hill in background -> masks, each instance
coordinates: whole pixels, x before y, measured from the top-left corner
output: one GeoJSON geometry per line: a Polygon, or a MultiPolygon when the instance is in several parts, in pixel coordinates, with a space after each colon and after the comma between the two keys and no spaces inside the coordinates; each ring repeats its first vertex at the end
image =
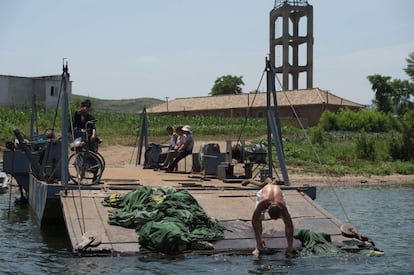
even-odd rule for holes
{"type": "Polygon", "coordinates": [[[113,100],[101,99],[85,96],[72,94],[71,98],[71,102],[76,105],[80,105],[80,102],[85,99],[89,99],[92,101],[93,109],[99,111],[114,112],[133,113],[137,113],[142,112],[144,107],[148,108],[159,104],[165,101],[153,98],[145,98],[127,99],[113,100]]]}

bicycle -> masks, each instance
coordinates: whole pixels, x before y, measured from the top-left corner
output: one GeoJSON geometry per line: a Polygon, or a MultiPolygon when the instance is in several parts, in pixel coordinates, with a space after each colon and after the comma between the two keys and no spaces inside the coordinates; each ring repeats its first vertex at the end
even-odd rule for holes
{"type": "Polygon", "coordinates": [[[99,183],[105,168],[105,162],[104,158],[100,153],[90,150],[91,142],[90,144],[89,137],[87,127],[89,123],[95,123],[96,120],[92,121],[88,121],[85,126],[85,129],[81,129],[78,134],[79,136],[75,138],[71,146],[75,152],[70,156],[68,160],[69,170],[69,176],[74,183],[82,185],[93,185],[99,183]]]}

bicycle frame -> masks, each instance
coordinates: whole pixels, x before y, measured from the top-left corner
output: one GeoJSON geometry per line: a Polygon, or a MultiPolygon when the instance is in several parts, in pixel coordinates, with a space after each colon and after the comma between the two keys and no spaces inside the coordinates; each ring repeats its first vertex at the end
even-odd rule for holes
{"type": "Polygon", "coordinates": [[[75,183],[83,185],[90,185],[99,183],[103,173],[105,166],[105,161],[102,155],[97,152],[90,150],[90,144],[88,132],[87,127],[89,123],[95,123],[96,120],[85,123],[85,129],[80,130],[81,136],[75,139],[71,145],[71,146],[75,152],[69,157],[69,176],[75,183]]]}

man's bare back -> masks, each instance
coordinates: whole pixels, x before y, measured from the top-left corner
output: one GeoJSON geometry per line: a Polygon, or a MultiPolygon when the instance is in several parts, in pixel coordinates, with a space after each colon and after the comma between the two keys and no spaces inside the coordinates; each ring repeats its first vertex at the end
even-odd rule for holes
{"type": "MultiPolygon", "coordinates": [[[[293,252],[293,224],[284,199],[282,191],[278,185],[271,184],[267,184],[260,190],[261,194],[257,205],[252,218],[252,223],[255,234],[257,244],[255,250],[251,253],[257,257],[265,247],[265,243],[262,237],[262,221],[261,217],[262,213],[269,209],[269,208],[276,207],[280,210],[280,217],[282,218],[285,225],[285,232],[287,240],[288,245],[286,249],[287,252],[293,252]]],[[[274,219],[280,218],[270,216],[274,219]]]]}
{"type": "Polygon", "coordinates": [[[259,202],[263,200],[267,200],[271,203],[280,203],[286,206],[283,196],[283,194],[279,186],[278,185],[268,184],[262,188],[261,197],[259,202]]]}

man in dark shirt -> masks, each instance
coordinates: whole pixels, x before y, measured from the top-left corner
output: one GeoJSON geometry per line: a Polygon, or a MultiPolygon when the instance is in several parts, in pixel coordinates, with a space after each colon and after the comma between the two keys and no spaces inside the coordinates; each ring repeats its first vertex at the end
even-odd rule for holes
{"type": "Polygon", "coordinates": [[[98,151],[98,141],[96,133],[96,127],[95,123],[96,121],[94,117],[90,114],[91,106],[91,100],[87,99],[81,102],[80,110],[75,111],[73,118],[73,130],[74,138],[80,137],[82,129],[86,129],[88,133],[89,141],[89,150],[96,152],[98,151]]]}

